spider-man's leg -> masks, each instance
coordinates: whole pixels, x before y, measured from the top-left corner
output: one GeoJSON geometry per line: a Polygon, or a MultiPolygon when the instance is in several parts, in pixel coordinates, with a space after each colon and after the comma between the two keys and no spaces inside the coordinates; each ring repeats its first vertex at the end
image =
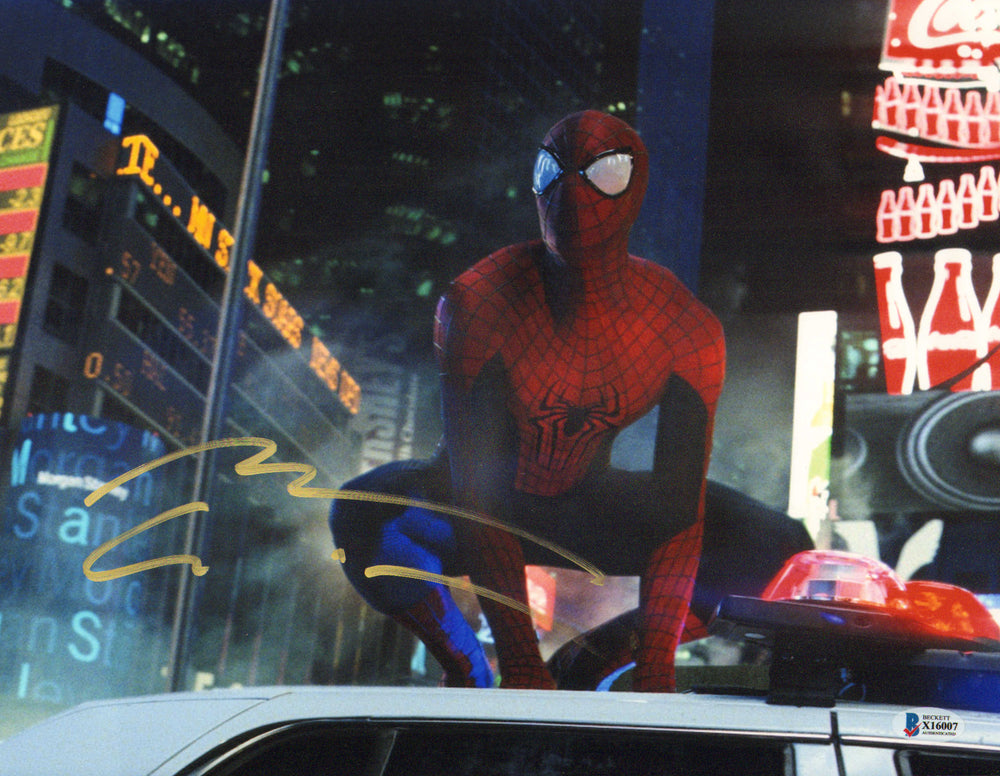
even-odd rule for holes
{"type": "Polygon", "coordinates": [[[472,579],[474,583],[514,600],[523,606],[524,611],[485,596],[480,596],[480,603],[490,625],[498,658],[502,688],[555,689],[555,684],[541,656],[536,632],[527,609],[527,598],[523,551],[519,540],[508,532],[482,526],[477,526],[468,532],[470,545],[475,561],[472,567],[472,579]]]}
{"type": "Polygon", "coordinates": [[[672,692],[676,686],[674,658],[685,625],[699,561],[703,527],[701,521],[684,530],[654,550],[640,584],[640,615],[639,638],[633,686],[638,691],[672,692]]]}
{"type": "Polygon", "coordinates": [[[467,622],[448,591],[441,585],[434,584],[431,591],[421,601],[390,616],[420,638],[432,656],[438,661],[444,672],[442,684],[452,687],[493,687],[493,675],[474,632],[467,622]]]}
{"type": "MultiPolygon", "coordinates": [[[[374,502],[340,500],[334,502],[330,520],[337,546],[344,550],[344,572],[361,596],[375,609],[390,616],[420,638],[445,671],[445,683],[452,686],[490,687],[493,683],[492,673],[475,633],[445,587],[437,583],[388,575],[367,577],[364,570],[375,565],[394,565],[441,575],[455,555],[455,536],[450,520],[433,511],[418,507],[402,507],[374,502]]],[[[407,496],[423,500],[428,498],[428,482],[437,472],[419,465],[405,462],[381,467],[346,484],[342,489],[407,496]]],[[[430,495],[441,495],[430,487],[430,495]]]]}

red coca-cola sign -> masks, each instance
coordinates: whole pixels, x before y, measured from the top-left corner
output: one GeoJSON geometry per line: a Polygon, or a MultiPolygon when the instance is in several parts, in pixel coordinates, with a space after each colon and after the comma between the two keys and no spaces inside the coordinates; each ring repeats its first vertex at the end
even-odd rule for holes
{"type": "Polygon", "coordinates": [[[909,74],[934,75],[938,77],[980,77],[983,68],[994,68],[1000,56],[1000,0],[891,0],[881,62],[882,68],[909,74]]]}

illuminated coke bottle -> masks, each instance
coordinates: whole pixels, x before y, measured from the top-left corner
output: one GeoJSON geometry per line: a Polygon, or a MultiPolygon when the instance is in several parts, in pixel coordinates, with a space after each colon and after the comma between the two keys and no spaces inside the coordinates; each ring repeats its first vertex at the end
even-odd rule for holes
{"type": "MultiPolygon", "coordinates": [[[[1000,262],[1000,254],[995,254],[992,261],[992,281],[983,306],[982,319],[987,353],[1000,345],[1000,262]]],[[[1000,390],[1000,351],[991,357],[988,363],[990,369],[990,390],[1000,390]]]]}
{"type": "Polygon", "coordinates": [[[1000,219],[1000,210],[998,206],[1000,202],[1000,185],[997,180],[995,169],[991,166],[987,165],[981,168],[976,188],[980,199],[979,212],[980,221],[994,221],[1000,219]]]}
{"type": "Polygon", "coordinates": [[[982,197],[978,192],[974,175],[970,173],[965,173],[960,176],[957,196],[959,220],[958,224],[961,229],[973,229],[979,224],[982,205],[982,197]]]}
{"type": "MultiPolygon", "coordinates": [[[[981,313],[971,279],[971,255],[968,250],[955,248],[939,250],[935,255],[933,284],[921,318],[917,338],[917,382],[922,390],[933,388],[948,382],[972,365],[985,354],[985,333],[981,324],[981,313]]],[[[988,388],[988,368],[980,368],[972,375],[968,375],[949,386],[954,391],[988,388]]]]}
{"type": "Polygon", "coordinates": [[[945,92],[943,108],[943,126],[941,130],[942,140],[953,144],[966,145],[969,140],[969,128],[968,117],[961,94],[957,88],[947,88],[945,92]]]}
{"type": "Polygon", "coordinates": [[[894,251],[877,254],[873,259],[879,310],[882,350],[882,359],[887,391],[890,395],[911,394],[916,374],[917,355],[916,332],[913,319],[902,287],[902,256],[894,251]]]}

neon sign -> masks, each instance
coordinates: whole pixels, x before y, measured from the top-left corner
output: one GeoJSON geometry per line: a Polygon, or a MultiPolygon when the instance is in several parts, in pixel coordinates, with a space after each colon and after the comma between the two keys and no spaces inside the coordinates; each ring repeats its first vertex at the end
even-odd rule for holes
{"type": "Polygon", "coordinates": [[[883,359],[888,394],[907,395],[915,389],[988,390],[1000,385],[1000,359],[992,351],[1000,345],[1000,254],[994,257],[992,284],[981,305],[971,279],[972,255],[968,250],[957,248],[937,250],[934,259],[934,278],[918,320],[914,316],[902,282],[903,258],[899,252],[892,251],[876,255],[873,260],[878,297],[883,359]]]}
{"type": "MultiPolygon", "coordinates": [[[[58,110],[54,105],[0,116],[0,351],[8,351],[15,345],[21,309],[47,177],[48,167],[58,110]]],[[[0,357],[0,409],[8,375],[9,355],[3,353],[0,357]]]]}
{"type": "Polygon", "coordinates": [[[980,169],[978,177],[971,173],[961,173],[957,185],[953,179],[942,179],[936,188],[932,183],[922,183],[916,191],[910,186],[883,191],[876,217],[876,239],[880,244],[932,238],[978,227],[983,222],[999,220],[1000,212],[997,207],[1000,196],[996,171],[993,167],[985,166],[980,169]]]}
{"type": "MultiPolygon", "coordinates": [[[[877,137],[876,148],[889,155],[907,160],[903,181],[918,184],[883,190],[876,214],[876,242],[886,244],[945,238],[1000,220],[1000,187],[996,167],[984,163],[1000,159],[1000,0],[891,0],[880,67],[894,74],[876,89],[872,127],[901,137],[877,137]],[[924,182],[923,163],[980,165],[977,169],[957,172],[934,182],[924,182]]],[[[907,394],[916,389],[985,390],[1000,389],[1000,355],[992,349],[1000,342],[1000,311],[996,308],[1000,289],[1000,263],[994,258],[992,284],[982,304],[973,285],[971,252],[958,246],[936,249],[933,261],[933,280],[918,316],[910,310],[914,289],[903,290],[903,255],[893,250],[873,257],[882,340],[882,360],[889,394],[907,394]]]]}
{"type": "Polygon", "coordinates": [[[990,91],[983,93],[975,89],[960,89],[954,86],[943,87],[933,83],[921,83],[889,77],[876,90],[872,124],[874,128],[902,133],[953,146],[997,149],[1000,145],[1000,92],[990,91]]]}
{"type": "Polygon", "coordinates": [[[944,78],[965,77],[995,83],[999,73],[994,64],[1000,56],[1000,4],[986,0],[891,0],[880,65],[885,69],[916,75],[944,78]]]}
{"type": "MultiPolygon", "coordinates": [[[[192,238],[223,271],[228,271],[235,238],[222,225],[214,214],[168,165],[157,165],[160,155],[159,149],[147,135],[132,135],[122,139],[124,162],[116,171],[117,175],[136,177],[158,198],[172,215],[185,226],[192,238]]],[[[243,290],[244,295],[295,351],[303,352],[305,321],[253,260],[248,262],[248,281],[243,290]]],[[[308,358],[311,369],[353,415],[360,410],[360,387],[333,357],[317,358],[316,338],[308,358]]]]}

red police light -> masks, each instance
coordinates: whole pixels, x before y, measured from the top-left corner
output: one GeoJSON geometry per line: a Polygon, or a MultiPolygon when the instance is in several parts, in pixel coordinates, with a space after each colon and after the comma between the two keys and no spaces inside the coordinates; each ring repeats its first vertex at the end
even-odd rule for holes
{"type": "Polygon", "coordinates": [[[1000,626],[981,602],[969,591],[956,586],[930,581],[911,581],[906,583],[906,588],[911,604],[911,614],[923,623],[929,630],[950,635],[990,639],[1000,641],[1000,626]]]}
{"type": "Polygon", "coordinates": [[[1000,641],[1000,627],[985,607],[971,592],[956,586],[937,582],[921,581],[905,582],[886,564],[864,556],[840,551],[812,550],[794,555],[763,592],[761,598],[767,601],[796,601],[877,610],[898,615],[900,621],[909,620],[915,632],[1000,641]]]}
{"type": "Polygon", "coordinates": [[[760,596],[765,600],[823,601],[904,609],[908,606],[903,582],[888,565],[867,557],[841,551],[812,550],[800,553],[792,557],[760,596]]]}

